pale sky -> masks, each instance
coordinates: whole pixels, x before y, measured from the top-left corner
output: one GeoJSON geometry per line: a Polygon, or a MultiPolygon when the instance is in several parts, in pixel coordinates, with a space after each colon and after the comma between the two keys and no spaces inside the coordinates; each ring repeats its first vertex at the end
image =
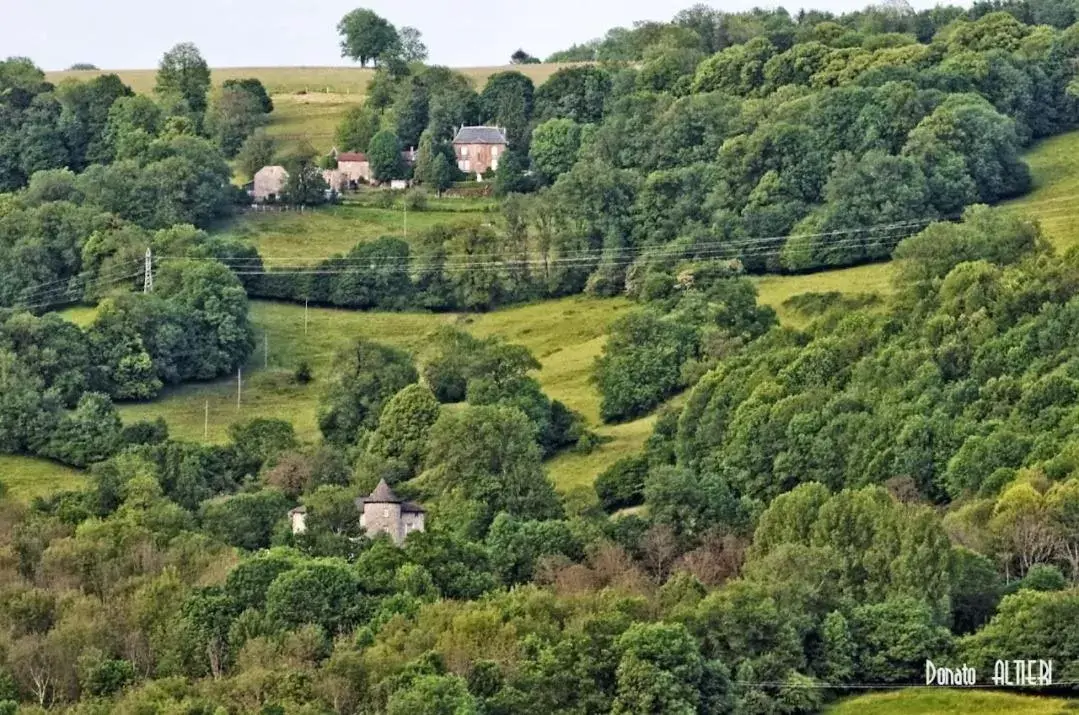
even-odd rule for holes
{"type": "MultiPolygon", "coordinates": [[[[77,62],[89,62],[103,69],[154,68],[163,52],[180,41],[194,41],[212,67],[333,66],[349,64],[341,58],[336,24],[345,13],[359,6],[370,8],[398,26],[418,26],[430,50],[429,62],[456,67],[501,65],[518,46],[539,57],[604,34],[610,27],[630,25],[635,20],[668,20],[678,11],[694,4],[693,0],[359,0],[113,0],[0,0],[0,56],[28,56],[45,70],[64,69],[77,62]]],[[[801,5],[839,12],[865,7],[868,0],[803,0],[797,4],[782,3],[793,15],[801,5]]],[[[729,11],[782,4],[742,0],[706,3],[729,11]]],[[[933,6],[936,1],[914,0],[915,7],[933,6]]]]}

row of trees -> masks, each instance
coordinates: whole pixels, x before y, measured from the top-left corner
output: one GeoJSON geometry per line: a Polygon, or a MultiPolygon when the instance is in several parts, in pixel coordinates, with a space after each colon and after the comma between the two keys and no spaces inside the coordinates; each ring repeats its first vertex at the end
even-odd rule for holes
{"type": "Polygon", "coordinates": [[[225,266],[212,261],[172,263],[158,272],[153,295],[123,294],[102,300],[95,320],[84,329],[51,313],[41,318],[24,312],[5,314],[0,325],[0,348],[4,397],[0,415],[0,452],[43,455],[79,467],[104,460],[124,445],[125,437],[111,400],[146,400],[158,395],[164,385],[215,378],[243,364],[253,349],[253,333],[247,316],[247,298],[240,283],[225,266]]]}
{"type": "Polygon", "coordinates": [[[1066,0],[1025,0],[1021,2],[993,0],[976,2],[969,8],[942,5],[916,12],[908,2],[882,3],[839,15],[827,11],[803,9],[793,16],[783,8],[769,10],[757,8],[746,12],[732,13],[699,4],[679,12],[670,23],[647,21],[634,23],[632,28],[612,28],[604,37],[551,54],[547,62],[574,62],[591,61],[608,62],[647,61],[655,58],[663,49],[678,48],[708,56],[759,37],[778,45],[790,45],[817,39],[824,35],[843,47],[859,47],[872,35],[890,35],[890,40],[878,41],[883,46],[904,34],[926,44],[940,31],[959,19],[976,20],[990,13],[1005,12],[1026,25],[1042,25],[1063,29],[1075,23],[1079,16],[1074,6],[1066,0]]]}
{"type": "MultiPolygon", "coordinates": [[[[1016,10],[987,13],[983,10],[968,17],[933,10],[929,30],[870,31],[872,12],[846,18],[858,31],[811,13],[785,23],[799,31],[786,33],[774,24],[783,13],[708,17],[702,8],[669,24],[647,24],[630,34],[648,48],[625,59],[645,60],[637,69],[616,64],[564,68],[534,92],[534,113],[502,162],[495,185],[503,192],[532,190],[552,184],[566,202],[611,206],[603,221],[592,222],[590,240],[616,251],[681,242],[729,243],[736,246],[751,271],[799,271],[887,258],[898,242],[938,218],[956,219],[966,204],[991,203],[1025,192],[1031,178],[1018,153],[1030,141],[1074,127],[1077,106],[1072,91],[1075,26],[1026,25],[1016,10]],[[743,20],[755,29],[742,38],[736,30],[712,56],[695,49],[707,27],[735,27],[743,20]]],[[[914,22],[914,16],[899,14],[890,25],[914,22]]]]}
{"type": "MultiPolygon", "coordinates": [[[[153,242],[171,243],[170,250],[189,243],[187,228],[170,231],[176,225],[206,226],[228,213],[241,192],[230,185],[231,171],[219,144],[204,135],[203,125],[223,127],[211,110],[204,123],[202,114],[194,114],[190,106],[205,106],[208,72],[194,49],[181,47],[166,55],[158,80],[158,99],[135,95],[112,74],[84,82],[69,80],[56,89],[44,81],[44,74],[28,61],[15,59],[0,64],[0,111],[55,104],[61,134],[28,124],[37,114],[5,124],[1,132],[18,129],[18,142],[39,141],[52,152],[50,161],[28,164],[0,189],[21,190],[0,196],[0,305],[38,308],[101,297],[111,286],[129,284],[140,269],[135,263],[153,242]],[[145,229],[162,229],[154,238],[145,229]]],[[[270,100],[259,83],[242,80],[222,88],[225,93],[241,93],[263,113],[270,100]]],[[[21,154],[41,155],[39,150],[26,143],[2,152],[4,159],[18,162],[21,154]]]]}
{"type": "Polygon", "coordinates": [[[363,309],[403,310],[407,309],[484,311],[507,303],[580,292],[601,258],[590,246],[574,244],[568,233],[549,234],[538,258],[530,254],[529,226],[549,215],[536,203],[537,213],[530,213],[531,205],[516,200],[505,206],[516,222],[506,233],[475,221],[436,225],[407,242],[398,238],[386,237],[358,244],[349,253],[320,261],[313,272],[259,267],[259,261],[243,260],[250,295],[297,301],[308,300],[324,304],[363,309]]]}
{"type": "Polygon", "coordinates": [[[79,173],[92,166],[105,166],[119,160],[143,159],[143,163],[165,159],[170,154],[149,147],[154,139],[182,136],[204,136],[228,157],[234,156],[245,139],[262,124],[273,107],[266,90],[257,79],[229,80],[211,93],[210,70],[195,46],[181,43],[163,56],[155,88],[156,99],[136,95],[114,74],[101,75],[86,81],[68,79],[56,86],[46,81],[44,73],[27,58],[10,58],[0,63],[0,186],[0,192],[13,191],[25,186],[37,171],[66,168],[79,173]]]}

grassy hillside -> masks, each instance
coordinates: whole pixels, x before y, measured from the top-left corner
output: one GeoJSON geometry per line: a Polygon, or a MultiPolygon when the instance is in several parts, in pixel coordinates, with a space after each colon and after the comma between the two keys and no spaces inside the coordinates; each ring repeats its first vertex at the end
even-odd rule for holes
{"type": "MultiPolygon", "coordinates": [[[[301,263],[312,263],[336,253],[346,253],[358,243],[387,235],[402,237],[405,232],[406,217],[400,202],[394,208],[384,209],[350,199],[348,203],[306,212],[280,212],[248,213],[235,218],[222,228],[222,234],[252,242],[264,257],[287,257],[301,263]]],[[[432,199],[424,211],[408,211],[407,228],[410,236],[436,224],[451,223],[461,220],[499,221],[494,200],[460,199],[432,199]]]]}
{"type": "Polygon", "coordinates": [[[826,710],[826,715],[1002,715],[1006,713],[1020,715],[1057,715],[1076,711],[1076,701],[1054,698],[1046,698],[999,692],[926,688],[871,694],[843,700],[826,710]]]}
{"type": "MultiPolygon", "coordinates": [[[[1079,153],[1079,130],[1041,141],[1023,156],[1032,172],[1033,190],[1023,197],[1003,204],[1008,209],[1039,220],[1047,238],[1060,252],[1079,244],[1079,222],[1074,218],[1079,206],[1079,166],[1074,159],[1079,153]]],[[[793,296],[808,292],[888,293],[891,289],[892,266],[888,262],[794,276],[767,276],[756,279],[761,301],[775,308],[785,322],[798,324],[799,318],[782,308],[783,302],[793,296]]]]}
{"type": "Polygon", "coordinates": [[[46,460],[19,456],[0,455],[0,483],[5,487],[5,493],[0,499],[9,498],[25,502],[37,496],[43,496],[53,492],[77,489],[83,484],[83,476],[79,471],[46,460]]]}
{"type": "MultiPolygon", "coordinates": [[[[177,438],[201,440],[209,406],[208,440],[223,441],[230,423],[258,417],[283,417],[292,420],[303,439],[318,439],[316,415],[320,375],[325,375],[335,351],[352,337],[366,336],[413,351],[421,347],[425,336],[439,324],[456,323],[480,336],[497,335],[530,348],[543,365],[537,376],[547,393],[579,411],[608,442],[589,455],[563,454],[549,463],[552,476],[562,489],[588,484],[617,458],[639,451],[651,432],[655,416],[616,426],[601,425],[598,418],[599,394],[590,382],[593,360],[601,353],[608,323],[631,304],[627,301],[579,297],[505,309],[482,315],[359,312],[311,308],[306,336],[303,332],[303,306],[255,301],[251,312],[259,334],[259,345],[245,376],[239,409],[235,378],[173,389],[152,403],[121,407],[125,421],[163,416],[177,438]],[[314,367],[316,382],[305,386],[295,384],[290,375],[302,359],[314,367]],[[269,361],[264,348],[269,339],[269,361]]],[[[315,213],[248,215],[233,222],[225,231],[254,242],[265,256],[296,256],[301,261],[349,250],[357,241],[403,233],[403,215],[400,210],[348,204],[315,213]]],[[[1079,148],[1078,131],[1040,144],[1027,155],[1035,180],[1034,192],[1008,206],[1041,219],[1050,239],[1061,249],[1079,243],[1079,232],[1069,219],[1071,201],[1079,184],[1079,171],[1066,159],[1079,148]]],[[[884,293],[890,290],[891,265],[885,263],[797,276],[767,276],[756,279],[761,302],[775,307],[784,323],[799,325],[805,319],[782,305],[789,297],[808,292],[884,293]]],[[[409,225],[417,231],[426,225],[465,216],[495,219],[482,202],[432,201],[430,211],[410,214],[409,225]]],[[[84,323],[92,318],[92,310],[75,309],[66,313],[71,320],[84,323]]]]}
{"type": "MultiPolygon", "coordinates": [[[[425,336],[441,324],[455,324],[479,336],[497,335],[530,348],[543,365],[537,376],[547,394],[583,414],[593,428],[611,440],[589,455],[566,454],[551,462],[551,477],[563,488],[587,483],[616,458],[640,450],[651,431],[651,417],[617,427],[599,425],[599,395],[590,381],[592,363],[601,350],[608,323],[632,304],[626,300],[576,297],[501,310],[481,315],[364,312],[310,308],[305,336],[303,306],[257,301],[252,303],[252,318],[259,333],[257,349],[245,374],[238,408],[236,378],[179,387],[150,403],[122,405],[120,410],[125,421],[164,417],[174,437],[202,441],[208,408],[208,440],[224,441],[230,424],[258,417],[276,417],[291,420],[303,439],[318,440],[317,413],[320,380],[330,368],[335,351],[354,337],[368,337],[415,352],[422,346],[425,336]],[[291,378],[296,365],[305,360],[311,364],[316,379],[309,385],[299,385],[291,378]],[[264,350],[268,338],[269,360],[264,350]]],[[[84,309],[74,315],[85,320],[84,309]]]]}
{"type": "MultiPolygon", "coordinates": [[[[260,79],[272,96],[275,106],[268,129],[269,133],[279,138],[286,147],[304,141],[309,142],[319,151],[326,152],[332,149],[335,129],[348,108],[361,102],[375,70],[352,67],[256,67],[252,68],[219,68],[212,71],[213,82],[218,85],[229,79],[253,77],[260,79]]],[[[107,72],[114,72],[138,93],[152,92],[155,83],[156,69],[136,70],[60,71],[47,73],[47,79],[55,83],[71,78],[86,80],[107,72]]],[[[498,72],[512,69],[527,74],[537,86],[565,64],[537,64],[531,65],[461,68],[457,70],[469,78],[478,91],[482,89],[488,77],[498,72]]]]}
{"type": "Polygon", "coordinates": [[[1079,167],[1075,160],[1079,150],[1079,130],[1045,140],[1033,147],[1024,157],[1030,167],[1033,180],[1033,190],[1021,198],[1007,203],[1007,207],[1039,219],[1046,236],[1060,252],[1079,244],[1079,224],[1074,216],[1079,208],[1079,167]]]}

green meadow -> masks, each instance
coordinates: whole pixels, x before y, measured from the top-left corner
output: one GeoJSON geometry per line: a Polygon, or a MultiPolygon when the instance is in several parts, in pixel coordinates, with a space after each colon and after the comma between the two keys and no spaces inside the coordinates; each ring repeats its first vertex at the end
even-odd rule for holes
{"type": "Polygon", "coordinates": [[[981,690],[969,690],[926,688],[912,688],[890,692],[875,693],[842,700],[825,711],[825,715],[1048,715],[1061,715],[1077,711],[1077,701],[981,690]]]}
{"type": "Polygon", "coordinates": [[[322,380],[330,369],[336,352],[354,338],[367,337],[416,353],[429,333],[440,325],[454,324],[478,336],[497,336],[530,348],[542,365],[536,376],[547,394],[581,413],[596,432],[609,439],[590,454],[565,453],[550,463],[552,477],[561,488],[586,484],[615,459],[639,450],[650,433],[652,417],[613,427],[599,424],[599,395],[590,381],[592,364],[601,351],[609,322],[632,305],[628,300],[574,297],[504,309],[484,314],[449,314],[364,312],[312,307],[306,313],[303,305],[252,301],[252,319],[258,335],[257,347],[237,390],[237,377],[173,388],[152,402],[120,405],[120,412],[126,422],[163,417],[169,425],[171,435],[184,439],[223,442],[231,424],[259,417],[274,417],[292,420],[301,439],[318,440],[317,409],[322,380]],[[292,374],[302,361],[312,367],[314,380],[305,386],[296,382],[292,374]]]}
{"type": "Polygon", "coordinates": [[[27,502],[36,497],[60,491],[77,490],[83,485],[84,477],[79,471],[44,459],[10,455],[0,455],[0,484],[4,488],[0,493],[0,500],[11,499],[22,502],[27,502]]]}
{"type": "Polygon", "coordinates": [[[430,198],[422,211],[406,211],[400,199],[390,208],[375,207],[367,196],[360,199],[351,194],[343,204],[306,211],[271,211],[246,213],[221,226],[220,233],[252,243],[266,258],[286,258],[301,264],[314,263],[333,254],[346,253],[357,244],[385,236],[405,237],[414,235],[435,225],[461,221],[498,222],[500,218],[495,201],[488,199],[430,198]]]}

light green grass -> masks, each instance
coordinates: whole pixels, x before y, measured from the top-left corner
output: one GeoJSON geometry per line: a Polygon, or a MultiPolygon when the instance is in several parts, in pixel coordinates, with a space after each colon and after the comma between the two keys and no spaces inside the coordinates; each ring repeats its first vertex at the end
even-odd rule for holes
{"type": "Polygon", "coordinates": [[[0,483],[5,487],[4,498],[10,498],[20,501],[27,502],[38,496],[44,496],[54,492],[80,489],[84,484],[84,476],[78,471],[47,460],[13,455],[0,455],[0,483]]]}
{"type": "Polygon", "coordinates": [[[753,278],[758,290],[759,302],[775,309],[782,323],[800,328],[806,320],[796,312],[783,307],[783,303],[793,296],[813,292],[873,293],[885,295],[891,291],[891,279],[892,267],[890,263],[878,263],[849,268],[801,275],[782,276],[776,275],[753,278]]]}
{"type": "Polygon", "coordinates": [[[557,487],[563,491],[577,487],[591,486],[597,477],[619,459],[639,454],[644,448],[646,441],[651,435],[656,419],[655,414],[647,417],[619,425],[605,425],[595,430],[600,435],[609,439],[591,452],[587,454],[568,452],[558,455],[548,462],[548,472],[557,487]]]}
{"type": "Polygon", "coordinates": [[[1019,199],[1006,203],[1007,207],[1038,219],[1046,236],[1059,252],[1079,244],[1079,222],[1074,218],[1079,206],[1079,167],[1074,159],[1079,152],[1079,132],[1071,132],[1040,142],[1023,156],[1030,167],[1033,181],[1033,190],[1019,199]]]}
{"type": "Polygon", "coordinates": [[[96,318],[98,310],[96,306],[73,306],[59,311],[59,315],[66,320],[86,329],[96,318]]]}
{"type": "MultiPolygon", "coordinates": [[[[1068,133],[1040,142],[1023,156],[1032,172],[1033,190],[1023,197],[1001,204],[1007,209],[1039,220],[1046,237],[1059,252],[1079,244],[1079,222],[1074,218],[1079,206],[1079,164],[1074,160],[1079,153],[1079,131],[1068,133]]],[[[892,263],[879,263],[795,276],[766,276],[755,279],[762,302],[776,309],[783,323],[799,325],[805,321],[800,316],[782,307],[783,302],[793,296],[809,292],[879,293],[884,296],[891,291],[892,263]]]]}
{"type": "Polygon", "coordinates": [[[542,364],[536,376],[547,393],[583,415],[593,429],[613,439],[588,455],[566,454],[550,463],[552,477],[560,488],[587,483],[620,456],[639,450],[651,432],[651,418],[616,426],[598,425],[599,395],[590,379],[594,358],[600,354],[609,323],[632,304],[624,299],[599,299],[580,296],[474,315],[370,312],[310,308],[305,336],[303,305],[252,301],[251,316],[259,335],[257,348],[245,375],[239,410],[235,377],[170,389],[151,403],[120,405],[120,413],[126,422],[163,416],[175,438],[202,441],[207,403],[209,407],[208,441],[224,442],[230,424],[262,416],[291,420],[301,438],[312,441],[318,440],[317,408],[321,384],[332,364],[334,353],[354,337],[366,337],[417,352],[431,331],[440,325],[455,324],[481,337],[496,335],[530,348],[542,364]],[[295,384],[290,375],[302,359],[310,362],[316,379],[308,385],[295,384]],[[269,337],[269,370],[265,368],[265,337],[269,337]]]}
{"type": "Polygon", "coordinates": [[[270,117],[267,133],[278,140],[280,151],[285,152],[304,143],[309,144],[320,153],[327,153],[333,148],[336,128],[350,108],[362,103],[363,94],[279,94],[273,96],[274,110],[270,117]]]}
{"type": "Polygon", "coordinates": [[[1075,711],[1075,701],[1058,698],[1046,698],[991,691],[925,688],[871,694],[843,700],[826,710],[826,715],[1000,715],[1008,714],[1027,715],[1060,715],[1075,711]]]}
{"type": "Polygon", "coordinates": [[[292,422],[302,439],[317,440],[317,406],[321,379],[328,373],[335,352],[353,338],[366,337],[410,350],[416,349],[427,334],[441,323],[452,321],[453,316],[410,313],[382,313],[310,308],[307,333],[304,333],[304,307],[300,305],[252,301],[251,318],[258,334],[258,347],[249,364],[237,408],[237,380],[235,376],[211,382],[180,386],[166,391],[160,398],[148,403],[121,405],[120,412],[125,421],[165,417],[173,437],[189,440],[203,440],[207,403],[209,407],[208,441],[224,442],[231,423],[262,417],[285,419],[292,422]],[[302,360],[310,363],[316,379],[308,385],[294,384],[290,375],[302,360]],[[266,369],[265,346],[269,340],[269,370],[266,369]]]}
{"type": "MultiPolygon", "coordinates": [[[[403,237],[406,229],[403,208],[399,200],[394,208],[385,209],[353,202],[301,212],[249,212],[233,219],[221,229],[226,235],[250,241],[264,258],[286,258],[301,264],[312,263],[336,253],[346,253],[359,243],[385,236],[403,237]]],[[[407,233],[411,237],[434,225],[468,220],[497,223],[500,214],[483,210],[493,205],[490,200],[455,199],[431,199],[425,211],[408,211],[407,233]]]]}

